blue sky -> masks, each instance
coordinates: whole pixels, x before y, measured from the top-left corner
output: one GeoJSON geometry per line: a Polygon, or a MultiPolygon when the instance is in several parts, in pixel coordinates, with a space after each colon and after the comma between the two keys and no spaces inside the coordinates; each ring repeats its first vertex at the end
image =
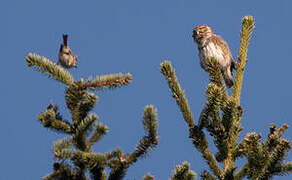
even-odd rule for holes
{"type": "MultiPolygon", "coordinates": [[[[191,36],[193,27],[199,24],[209,24],[217,34],[221,35],[228,43],[235,59],[238,54],[240,39],[241,18],[246,15],[254,16],[256,24],[248,53],[248,61],[243,86],[241,104],[244,110],[242,123],[244,128],[241,138],[249,132],[254,131],[266,138],[271,123],[275,123],[278,127],[284,123],[291,125],[292,76],[291,45],[291,13],[292,1],[255,1],[251,0],[239,1],[152,0],[67,1],[52,0],[48,1],[29,0],[25,1],[15,0],[8,1],[2,0],[0,4],[0,20],[1,24],[0,43],[2,65],[1,72],[1,125],[0,130],[1,142],[1,170],[0,179],[22,179],[26,180],[39,179],[52,171],[53,155],[51,148],[54,141],[65,136],[43,128],[37,120],[37,115],[44,110],[51,101],[59,105],[62,113],[68,120],[69,114],[65,107],[64,94],[65,86],[25,66],[25,56],[30,52],[37,53],[50,59],[56,61],[62,33],[68,33],[72,50],[80,56],[78,68],[70,71],[77,78],[114,73],[132,73],[133,81],[129,86],[119,89],[97,93],[100,98],[94,111],[99,115],[101,121],[110,128],[109,133],[93,148],[97,152],[104,153],[119,147],[126,153],[132,152],[140,138],[144,135],[142,124],[142,113],[145,105],[152,104],[158,108],[160,142],[157,148],[145,159],[139,161],[130,168],[125,179],[141,179],[148,171],[158,179],[168,179],[171,175],[175,165],[187,161],[191,163],[191,169],[198,173],[208,168],[201,155],[192,145],[188,135],[188,129],[163,77],[160,73],[160,63],[166,59],[171,61],[187,97],[196,121],[205,102],[205,90],[208,83],[208,75],[199,67],[198,52],[191,36]]],[[[284,137],[292,139],[292,129],[288,129],[284,137]]],[[[292,160],[291,154],[287,160],[292,160]]],[[[288,179],[278,177],[274,179],[288,179]]]]}

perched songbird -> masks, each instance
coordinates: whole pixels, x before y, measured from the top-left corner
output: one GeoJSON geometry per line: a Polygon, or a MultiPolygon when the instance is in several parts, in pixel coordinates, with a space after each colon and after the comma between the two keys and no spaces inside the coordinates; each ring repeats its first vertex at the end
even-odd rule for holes
{"type": "Polygon", "coordinates": [[[219,62],[223,76],[223,77],[228,88],[232,87],[233,85],[232,74],[232,70],[235,69],[235,63],[227,43],[219,36],[213,33],[212,28],[207,25],[200,25],[196,27],[195,27],[193,31],[193,36],[194,40],[198,45],[200,64],[203,69],[206,70],[206,61],[208,57],[213,57],[219,62]]]}
{"type": "Polygon", "coordinates": [[[63,67],[68,69],[73,67],[77,67],[77,57],[73,55],[73,54],[71,50],[68,45],[68,36],[67,34],[63,34],[63,44],[61,44],[58,57],[59,58],[59,62],[63,67]]]}

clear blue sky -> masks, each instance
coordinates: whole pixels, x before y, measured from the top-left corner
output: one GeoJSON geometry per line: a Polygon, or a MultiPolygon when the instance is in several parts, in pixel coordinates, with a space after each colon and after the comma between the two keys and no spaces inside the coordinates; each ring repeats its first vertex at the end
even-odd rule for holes
{"type": "MultiPolygon", "coordinates": [[[[175,165],[187,161],[191,163],[191,169],[199,173],[208,167],[188,138],[188,129],[163,77],[160,73],[160,63],[166,59],[170,60],[175,68],[179,79],[188,99],[196,121],[205,102],[205,90],[208,83],[208,76],[199,66],[197,48],[191,37],[193,27],[199,24],[208,24],[228,42],[234,57],[237,57],[240,39],[241,18],[246,15],[253,15],[256,21],[256,26],[248,53],[247,70],[245,74],[241,101],[244,111],[242,124],[244,128],[241,139],[247,133],[253,131],[261,133],[265,139],[271,123],[275,123],[278,127],[284,123],[291,125],[292,116],[291,111],[292,92],[291,73],[292,62],[290,53],[292,49],[291,42],[292,18],[291,13],[292,1],[258,1],[250,0],[240,1],[154,0],[67,1],[53,0],[48,1],[30,0],[1,0],[0,5],[0,44],[2,64],[1,72],[1,125],[0,129],[1,145],[0,180],[21,179],[26,180],[39,179],[52,171],[53,155],[51,148],[54,141],[65,136],[43,128],[37,120],[37,115],[44,110],[51,101],[59,105],[62,113],[68,120],[69,114],[64,105],[64,85],[45,76],[26,66],[25,57],[29,52],[37,53],[56,61],[62,33],[68,33],[70,46],[79,57],[78,69],[71,71],[75,78],[121,72],[125,73],[130,72],[133,76],[133,81],[129,86],[119,89],[98,93],[100,99],[94,111],[99,115],[101,121],[110,128],[109,133],[93,148],[97,152],[104,153],[119,147],[126,153],[132,152],[140,138],[144,135],[142,124],[142,113],[145,105],[152,104],[158,108],[160,144],[145,160],[140,160],[130,168],[125,179],[141,179],[148,171],[158,180],[168,179],[171,175],[175,165]]],[[[292,139],[292,129],[288,129],[284,137],[292,139]]],[[[288,179],[288,177],[278,178],[274,179],[288,179]]],[[[292,160],[291,154],[287,160],[292,160]]]]}

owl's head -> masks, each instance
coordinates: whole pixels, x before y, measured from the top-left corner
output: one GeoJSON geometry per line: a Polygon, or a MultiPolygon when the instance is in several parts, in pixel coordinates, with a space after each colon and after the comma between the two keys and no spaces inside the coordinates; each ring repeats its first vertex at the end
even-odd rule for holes
{"type": "Polygon", "coordinates": [[[195,27],[193,31],[193,35],[192,35],[195,41],[198,43],[205,38],[207,38],[211,36],[212,36],[213,32],[210,26],[206,25],[199,25],[195,27]]]}

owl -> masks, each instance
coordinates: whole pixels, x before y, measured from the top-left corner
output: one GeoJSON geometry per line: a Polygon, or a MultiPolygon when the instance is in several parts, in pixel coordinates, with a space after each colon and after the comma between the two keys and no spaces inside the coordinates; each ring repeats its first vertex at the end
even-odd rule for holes
{"type": "Polygon", "coordinates": [[[72,51],[71,50],[68,45],[68,36],[67,34],[63,34],[63,44],[61,44],[58,56],[59,60],[59,62],[63,67],[68,69],[73,67],[77,67],[77,57],[73,55],[72,51]]]}
{"type": "Polygon", "coordinates": [[[232,74],[232,70],[235,69],[235,63],[227,43],[219,36],[213,33],[212,28],[207,25],[200,25],[196,27],[195,27],[193,31],[193,37],[195,42],[197,43],[198,47],[200,61],[200,65],[206,72],[206,62],[207,58],[212,57],[213,57],[219,62],[223,76],[225,82],[228,88],[231,88],[233,85],[232,74]]]}

